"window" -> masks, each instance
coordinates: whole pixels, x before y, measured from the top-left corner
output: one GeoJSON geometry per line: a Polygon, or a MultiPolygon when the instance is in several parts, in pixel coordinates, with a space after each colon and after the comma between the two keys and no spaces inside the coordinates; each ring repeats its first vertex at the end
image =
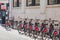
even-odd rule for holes
{"type": "Polygon", "coordinates": [[[26,6],[39,6],[40,4],[40,0],[26,0],[26,6]]]}
{"type": "Polygon", "coordinates": [[[13,7],[20,7],[21,5],[21,0],[13,0],[13,7]]]}
{"type": "Polygon", "coordinates": [[[60,4],[60,0],[48,0],[48,5],[59,4],[60,4]]]}

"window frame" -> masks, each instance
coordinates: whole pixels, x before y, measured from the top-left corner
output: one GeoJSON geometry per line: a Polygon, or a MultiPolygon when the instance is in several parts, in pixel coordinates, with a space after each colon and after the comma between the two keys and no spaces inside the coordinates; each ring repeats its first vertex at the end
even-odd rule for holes
{"type": "MultiPolygon", "coordinates": [[[[40,0],[39,0],[39,5],[36,4],[36,2],[35,2],[35,5],[30,5],[28,4],[29,2],[28,2],[29,0],[26,0],[26,7],[34,7],[34,6],[40,6],[40,0]]],[[[31,3],[31,4],[33,4],[31,3]]],[[[36,0],[35,0],[36,1],[36,0]]],[[[31,1],[32,2],[32,1],[31,1]]]]}
{"type": "MultiPolygon", "coordinates": [[[[21,7],[21,5],[22,3],[20,4],[20,0],[19,0],[19,6],[17,6],[17,3],[16,3],[16,6],[14,6],[14,0],[13,0],[13,8],[18,8],[21,7]]],[[[22,1],[22,0],[21,0],[22,1]]],[[[16,2],[17,2],[17,1],[16,2]]]]}
{"type": "Polygon", "coordinates": [[[60,3],[58,4],[58,2],[54,4],[49,4],[49,0],[47,0],[47,5],[56,5],[60,5],[60,3]]]}
{"type": "Polygon", "coordinates": [[[48,0],[47,1],[47,7],[45,8],[60,8],[60,4],[58,4],[48,5],[48,0]]]}

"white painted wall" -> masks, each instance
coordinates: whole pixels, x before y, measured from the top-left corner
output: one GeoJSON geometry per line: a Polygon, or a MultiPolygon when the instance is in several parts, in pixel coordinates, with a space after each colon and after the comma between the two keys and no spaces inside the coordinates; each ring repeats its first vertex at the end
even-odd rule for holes
{"type": "MultiPolygon", "coordinates": [[[[30,18],[34,18],[33,19],[37,18],[42,19],[46,19],[50,18],[60,20],[60,5],[52,5],[48,6],[47,4],[47,0],[46,1],[40,0],[41,2],[40,1],[40,6],[32,7],[26,7],[26,3],[25,5],[26,1],[25,3],[26,0],[22,0],[22,6],[17,8],[15,7],[14,9],[12,6],[12,2],[14,1],[11,0],[10,2],[11,6],[10,4],[11,10],[10,15],[15,17],[16,20],[18,20],[18,16],[20,16],[22,18],[28,18],[26,17],[30,18]]],[[[0,1],[1,1],[2,0],[0,0],[0,1]]]]}
{"type": "Polygon", "coordinates": [[[17,8],[13,9],[12,13],[14,17],[15,15],[15,17],[19,16],[23,18],[27,18],[26,17],[35,19],[36,18],[45,19],[46,17],[46,19],[50,18],[58,20],[60,20],[60,7],[56,7],[58,8],[46,8],[45,12],[46,11],[45,13],[41,13],[40,8],[35,9],[37,8],[33,9],[35,8],[31,9],[29,8],[25,8],[25,15],[21,8],[17,9],[19,8],[15,9],[17,8]]]}
{"type": "Polygon", "coordinates": [[[8,3],[8,0],[0,0],[1,3],[8,3]]]}
{"type": "Polygon", "coordinates": [[[46,12],[47,14],[46,13],[47,17],[48,18],[52,18],[53,19],[60,20],[60,7],[56,7],[58,8],[47,8],[46,12]]]}

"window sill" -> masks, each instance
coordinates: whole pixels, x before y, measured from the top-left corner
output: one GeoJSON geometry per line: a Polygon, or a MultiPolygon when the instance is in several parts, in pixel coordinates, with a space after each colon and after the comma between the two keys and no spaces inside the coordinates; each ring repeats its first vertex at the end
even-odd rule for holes
{"type": "Polygon", "coordinates": [[[47,8],[56,8],[60,7],[60,4],[55,4],[57,5],[48,5],[47,8]]]}
{"type": "Polygon", "coordinates": [[[21,9],[21,7],[11,7],[14,9],[21,9]]]}
{"type": "MultiPolygon", "coordinates": [[[[29,6],[27,7],[25,8],[27,9],[40,9],[40,6],[29,6]]],[[[21,7],[12,7],[12,9],[21,9],[21,7]]]]}
{"type": "Polygon", "coordinates": [[[29,9],[39,9],[41,7],[39,6],[29,6],[25,8],[29,9]]]}

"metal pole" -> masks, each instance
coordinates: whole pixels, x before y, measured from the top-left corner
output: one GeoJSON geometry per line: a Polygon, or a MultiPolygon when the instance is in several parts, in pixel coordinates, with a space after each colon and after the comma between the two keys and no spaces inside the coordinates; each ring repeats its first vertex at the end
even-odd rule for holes
{"type": "Polygon", "coordinates": [[[1,12],[1,2],[0,4],[0,14],[1,12]]]}
{"type": "Polygon", "coordinates": [[[12,16],[12,0],[8,0],[9,6],[9,18],[13,17],[12,16]]]}
{"type": "Polygon", "coordinates": [[[0,17],[1,15],[1,4],[0,6],[0,17]]]}

